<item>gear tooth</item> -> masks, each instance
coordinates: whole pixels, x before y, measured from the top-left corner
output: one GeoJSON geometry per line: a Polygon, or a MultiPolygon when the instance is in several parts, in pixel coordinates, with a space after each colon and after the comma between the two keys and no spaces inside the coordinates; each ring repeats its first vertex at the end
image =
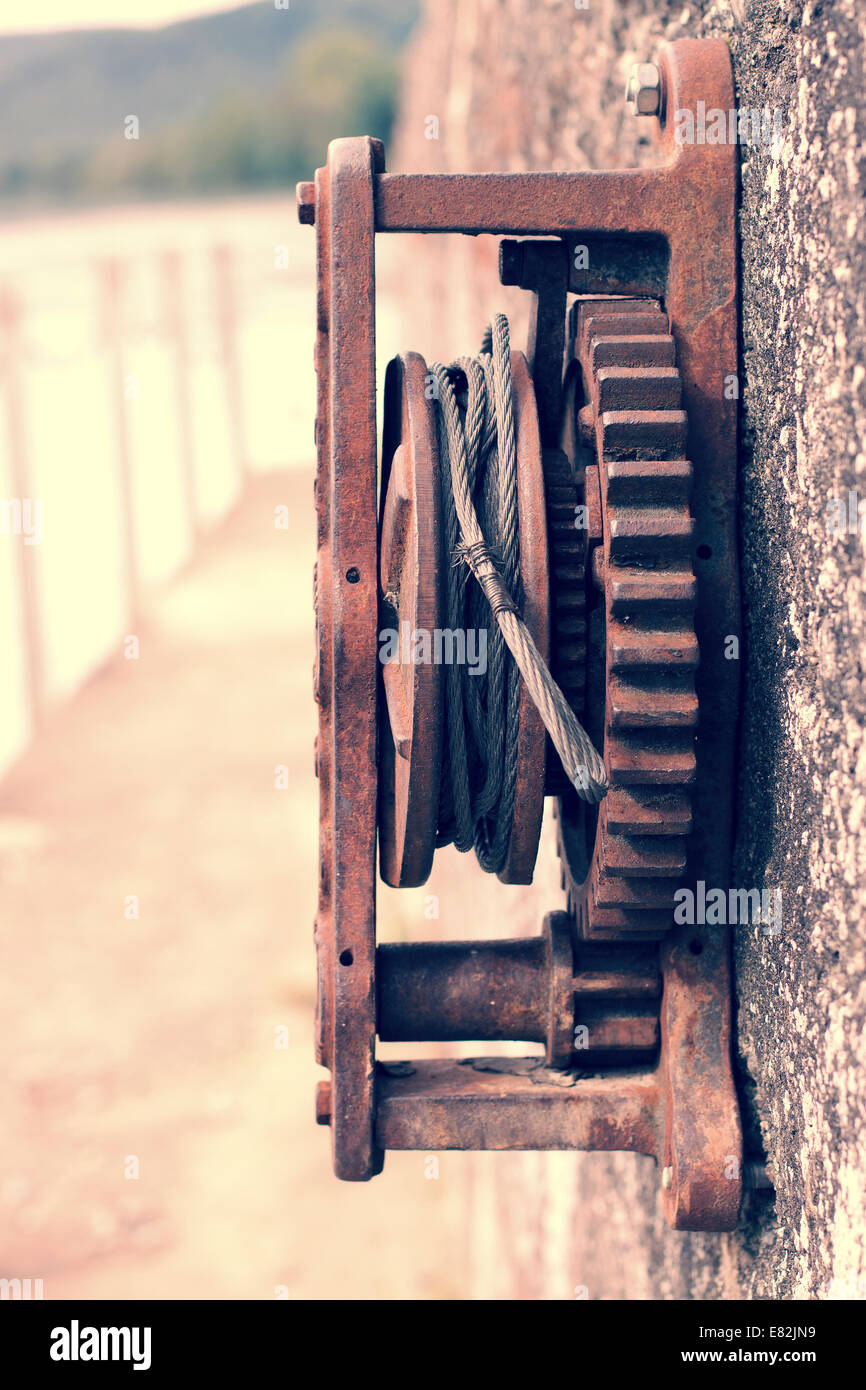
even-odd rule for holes
{"type": "Polygon", "coordinates": [[[642,850],[635,854],[629,841],[619,835],[612,835],[607,842],[605,850],[605,870],[614,878],[632,878],[636,872],[643,878],[674,878],[685,871],[685,842],[676,837],[667,837],[662,843],[674,848],[654,852],[647,848],[649,840],[637,841],[642,850]]]}
{"type": "MultiPolygon", "coordinates": [[[[655,939],[665,934],[670,928],[670,912],[668,908],[628,907],[613,908],[597,906],[594,913],[594,925],[606,934],[608,939],[617,939],[613,935],[607,935],[613,931],[618,935],[625,932],[630,935],[647,934],[655,939]]],[[[593,930],[593,938],[597,938],[597,933],[593,930]]]]}
{"type": "Polygon", "coordinates": [[[610,834],[606,827],[602,827],[603,851],[606,870],[611,876],[632,878],[636,876],[659,878],[675,877],[684,871],[686,863],[685,841],[679,837],[643,837],[636,839],[610,834]]]}
{"type": "Polygon", "coordinates": [[[583,589],[569,589],[557,591],[557,593],[554,606],[565,615],[583,613],[586,607],[586,597],[583,589]]]}
{"type": "Polygon", "coordinates": [[[659,460],[671,458],[686,458],[687,417],[683,410],[610,410],[601,414],[602,439],[604,459],[616,459],[630,456],[646,460],[659,460]]]}
{"type": "Polygon", "coordinates": [[[691,551],[694,522],[685,503],[681,508],[652,509],[648,508],[620,508],[614,511],[609,508],[610,558],[612,563],[632,563],[641,559],[682,563],[691,551]]]}
{"type": "Polygon", "coordinates": [[[607,631],[608,665],[612,673],[627,673],[637,668],[674,668],[682,670],[694,669],[698,664],[699,656],[697,639],[693,630],[683,627],[672,630],[641,627],[612,618],[607,631]]]}
{"type": "Polygon", "coordinates": [[[583,549],[580,539],[577,535],[573,514],[559,516],[548,511],[549,520],[548,531],[557,537],[560,547],[566,546],[575,553],[581,553],[583,549]]]}
{"type": "Polygon", "coordinates": [[[650,464],[634,460],[610,460],[606,466],[607,488],[606,496],[609,506],[638,506],[651,507],[680,505],[687,508],[693,470],[690,462],[684,459],[654,461],[650,464]]]}
{"type": "Polygon", "coordinates": [[[575,338],[578,353],[586,360],[590,357],[594,340],[601,338],[636,334],[642,336],[670,336],[670,326],[667,315],[660,311],[658,305],[647,302],[628,310],[615,307],[610,303],[584,303],[579,306],[578,328],[575,338]]]}
{"type": "Polygon", "coordinates": [[[564,670],[559,677],[558,682],[572,709],[577,712],[578,707],[582,707],[586,688],[586,675],[566,673],[564,670]]]}
{"type": "Polygon", "coordinates": [[[560,592],[565,592],[576,584],[582,582],[583,574],[583,559],[581,555],[580,566],[576,563],[563,565],[558,563],[553,570],[554,582],[560,586],[560,592]]]}
{"type": "Polygon", "coordinates": [[[664,878],[626,878],[610,876],[598,885],[596,901],[599,906],[605,908],[642,909],[647,908],[670,909],[674,901],[674,894],[679,884],[676,877],[664,878]]]}
{"type": "Polygon", "coordinates": [[[617,943],[644,943],[661,942],[670,929],[670,914],[644,912],[640,913],[631,913],[626,911],[607,913],[597,907],[593,914],[593,922],[583,933],[584,940],[600,944],[608,942],[617,943]],[[644,929],[642,925],[643,920],[652,918],[663,919],[662,925],[654,929],[644,929]],[[596,925],[598,919],[608,918],[619,924],[610,929],[601,928],[596,925]]]}
{"type": "Polygon", "coordinates": [[[614,365],[627,368],[676,366],[676,352],[673,338],[668,334],[635,334],[603,337],[594,337],[590,346],[590,360],[593,371],[597,371],[602,367],[614,365]]]}
{"type": "Polygon", "coordinates": [[[676,367],[621,367],[607,366],[596,369],[597,397],[595,403],[597,411],[602,413],[610,411],[680,411],[682,401],[682,386],[680,374],[676,367]]]}
{"type": "Polygon", "coordinates": [[[611,727],[617,729],[690,727],[697,723],[698,702],[692,681],[679,688],[649,686],[636,680],[631,681],[611,675],[608,696],[608,716],[611,727]]]}
{"type": "MultiPolygon", "coordinates": [[[[678,613],[690,615],[695,606],[697,590],[696,580],[691,570],[671,571],[658,571],[610,566],[607,571],[605,589],[611,613],[616,617],[632,614],[639,618],[648,610],[657,612],[661,609],[667,615],[678,613]]],[[[647,620],[652,621],[652,615],[647,620]]]]}
{"type": "Polygon", "coordinates": [[[563,607],[559,621],[559,629],[565,637],[578,635],[582,637],[586,631],[586,622],[585,607],[581,605],[572,607],[563,607]]]}
{"type": "Polygon", "coordinates": [[[653,785],[688,785],[694,778],[696,766],[693,735],[689,733],[666,733],[654,732],[648,737],[637,737],[621,731],[611,732],[609,737],[608,754],[609,774],[613,785],[622,786],[653,785]]]}
{"type": "Polygon", "coordinates": [[[598,314],[615,314],[619,322],[619,316],[637,314],[649,314],[655,317],[664,317],[658,299],[650,296],[621,297],[613,301],[609,299],[577,301],[572,309],[572,315],[576,314],[591,318],[598,314]]]}
{"type": "MultiPolygon", "coordinates": [[[[583,688],[586,684],[586,672],[583,666],[586,655],[586,647],[582,644],[576,644],[572,650],[573,654],[573,662],[562,658],[562,666],[560,672],[561,682],[564,688],[583,688]]],[[[570,654],[565,648],[565,658],[570,654]]]]}
{"type": "MultiPolygon", "coordinates": [[[[624,937],[630,942],[653,942],[662,939],[670,928],[670,910],[625,907],[620,909],[596,906],[584,934],[585,939],[595,942],[622,942],[624,937]]],[[[581,917],[586,921],[586,911],[585,906],[581,917]]]]}
{"type": "Polygon", "coordinates": [[[560,644],[558,652],[558,660],[564,680],[572,674],[572,668],[585,659],[586,655],[586,644],[582,641],[576,639],[564,641],[560,644]]]}
{"type": "Polygon", "coordinates": [[[606,799],[607,827],[611,833],[632,836],[688,835],[692,828],[692,814],[688,796],[680,790],[649,787],[620,787],[612,787],[606,799]]]}

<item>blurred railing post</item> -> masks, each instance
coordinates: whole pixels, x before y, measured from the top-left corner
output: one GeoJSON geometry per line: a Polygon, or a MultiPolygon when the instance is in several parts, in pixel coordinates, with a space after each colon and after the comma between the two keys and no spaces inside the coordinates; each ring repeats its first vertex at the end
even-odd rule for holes
{"type": "Polygon", "coordinates": [[[234,260],[231,248],[225,244],[214,247],[213,253],[218,333],[225,380],[230,432],[241,488],[245,487],[250,472],[246,444],[243,393],[238,348],[238,318],[234,260]]]}
{"type": "Polygon", "coordinates": [[[123,328],[124,267],[119,259],[112,257],[102,261],[99,267],[102,289],[104,339],[108,355],[110,393],[112,398],[115,424],[115,437],[120,489],[123,556],[130,622],[134,627],[141,611],[141,585],[135,517],[135,504],[130,436],[125,387],[123,328]]]}
{"type": "Polygon", "coordinates": [[[199,498],[196,473],[192,405],[189,341],[185,313],[183,263],[182,253],[175,251],[166,251],[162,258],[166,326],[173,355],[179,430],[183,490],[188,522],[191,551],[195,548],[201,529],[199,498]]]}
{"type": "MultiPolygon", "coordinates": [[[[17,502],[23,514],[26,505],[32,509],[37,500],[32,495],[26,431],[23,367],[24,343],[21,327],[22,313],[20,302],[9,287],[0,285],[0,360],[5,391],[5,412],[12,493],[11,504],[17,502]]],[[[45,663],[34,537],[28,545],[23,523],[17,538],[18,569],[24,648],[26,695],[31,728],[37,728],[44,714],[46,702],[45,663]]]]}

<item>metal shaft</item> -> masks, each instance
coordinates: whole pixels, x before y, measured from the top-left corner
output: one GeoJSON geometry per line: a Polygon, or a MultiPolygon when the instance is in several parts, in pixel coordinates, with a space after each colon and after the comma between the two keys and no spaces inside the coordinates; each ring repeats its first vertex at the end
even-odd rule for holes
{"type": "Polygon", "coordinates": [[[550,1063],[563,1067],[587,1053],[618,1059],[654,1050],[658,1042],[659,972],[641,961],[637,969],[614,968],[606,956],[588,962],[583,952],[576,968],[571,948],[555,919],[541,937],[483,942],[433,942],[380,945],[377,950],[378,1011],[376,1028],[382,1041],[518,1041],[546,1043],[550,1063]]]}

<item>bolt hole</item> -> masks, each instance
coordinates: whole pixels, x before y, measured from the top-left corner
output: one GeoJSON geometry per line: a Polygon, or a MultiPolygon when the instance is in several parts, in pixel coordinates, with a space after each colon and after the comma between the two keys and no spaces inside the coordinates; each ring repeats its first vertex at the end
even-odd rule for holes
{"type": "Polygon", "coordinates": [[[353,954],[351,950],[345,950],[340,954],[339,961],[342,966],[348,967],[353,965],[353,954]]]}
{"type": "Polygon", "coordinates": [[[711,547],[705,544],[700,544],[697,548],[696,554],[700,559],[705,560],[711,558],[712,554],[711,547]]]}
{"type": "Polygon", "coordinates": [[[699,939],[695,938],[690,942],[689,947],[692,954],[699,955],[703,953],[703,944],[699,939]]]}
{"type": "Polygon", "coordinates": [[[355,567],[351,567],[346,573],[346,578],[349,583],[355,584],[360,581],[360,575],[359,570],[355,567]]]}

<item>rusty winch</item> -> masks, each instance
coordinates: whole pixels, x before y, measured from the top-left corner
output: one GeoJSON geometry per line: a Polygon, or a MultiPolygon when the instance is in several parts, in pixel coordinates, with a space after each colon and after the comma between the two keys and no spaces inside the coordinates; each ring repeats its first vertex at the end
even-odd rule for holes
{"type": "Polygon", "coordinates": [[[653,117],[661,158],[656,168],[610,172],[449,175],[387,175],[380,143],[364,138],[334,141],[326,168],[298,189],[301,221],[315,224],[318,249],[316,666],[320,799],[318,1059],[332,1074],[319,1088],[319,1120],[330,1124],[337,1176],[361,1181],[379,1172],[386,1149],[569,1149],[638,1151],[658,1159],[668,1222],[681,1229],[730,1229],[736,1220],[742,1192],[742,1136],[732,1072],[728,928],[676,924],[675,893],[701,882],[725,889],[729,879],[739,675],[725,642],[740,631],[736,527],[736,145],[678,142],[674,112],[735,107],[729,54],[724,42],[685,40],[666,46],[634,104],[653,117]],[[377,468],[374,279],[375,233],[500,234],[500,279],[532,294],[528,353],[511,350],[500,318],[478,355],[443,369],[410,352],[394,360],[386,373],[381,469],[377,468]],[[483,867],[511,885],[531,882],[546,797],[554,797],[566,906],[545,915],[541,934],[517,940],[376,944],[376,867],[393,887],[424,884],[439,844],[474,847],[483,867]],[[376,1037],[390,1041],[514,1040],[544,1044],[545,1054],[501,1067],[455,1059],[377,1064],[376,1037]],[[460,645],[483,634],[486,664],[473,669],[460,645]],[[452,644],[444,656],[417,655],[416,634],[452,644]],[[397,633],[394,655],[382,660],[382,631],[397,633]]]}

